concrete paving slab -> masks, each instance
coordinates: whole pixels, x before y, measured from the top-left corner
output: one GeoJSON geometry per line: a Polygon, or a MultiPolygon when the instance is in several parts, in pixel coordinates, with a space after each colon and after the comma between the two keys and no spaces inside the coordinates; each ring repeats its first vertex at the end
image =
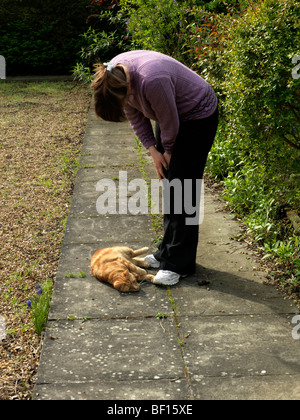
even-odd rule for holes
{"type": "MultiPolygon", "coordinates": [[[[138,170],[120,171],[115,169],[109,173],[116,174],[109,177],[107,173],[102,173],[102,177],[96,181],[82,181],[78,178],[74,191],[74,195],[70,209],[70,213],[74,216],[95,217],[101,215],[97,207],[97,200],[101,200],[101,196],[106,197],[101,201],[104,211],[111,212],[107,209],[108,205],[108,196],[116,198],[116,205],[114,211],[118,214],[130,213],[132,207],[134,211],[131,213],[150,213],[151,209],[148,206],[148,188],[146,183],[141,176],[138,170]]],[[[80,176],[85,176],[81,172],[80,176]]]]}
{"type": "MultiPolygon", "coordinates": [[[[134,401],[136,406],[138,405],[137,401],[145,401],[150,400],[157,404],[157,401],[184,401],[190,399],[190,392],[185,379],[174,379],[172,381],[163,379],[157,380],[139,380],[135,381],[130,379],[123,381],[111,380],[105,381],[105,380],[83,383],[67,383],[41,384],[36,387],[35,392],[35,400],[74,400],[78,401],[83,400],[111,401],[111,406],[114,406],[114,401],[134,401]]],[[[101,414],[103,414],[103,410],[101,406],[101,414]]]]}
{"type": "Polygon", "coordinates": [[[139,215],[135,216],[127,215],[108,215],[110,216],[89,217],[87,218],[73,217],[71,223],[66,227],[64,242],[65,244],[88,243],[98,244],[100,249],[102,243],[106,242],[120,244],[129,241],[128,230],[133,231],[130,235],[130,241],[132,244],[144,241],[145,246],[148,246],[153,237],[153,233],[151,231],[151,224],[148,215],[139,215]]]}
{"type": "MultiPolygon", "coordinates": [[[[50,398],[49,388],[45,384],[64,386],[64,398],[68,398],[69,391],[74,392],[74,383],[78,391],[78,384],[83,383],[82,392],[89,392],[90,397],[100,393],[108,383],[111,391],[109,399],[119,398],[121,394],[119,387],[123,389],[125,384],[135,384],[135,395],[138,400],[142,393],[145,396],[150,388],[150,396],[155,388],[163,390],[161,380],[169,386],[162,392],[165,398],[178,398],[179,393],[188,398],[183,366],[180,362],[182,357],[178,344],[177,330],[173,320],[166,319],[162,321],[153,318],[151,319],[127,319],[89,320],[85,322],[69,321],[50,322],[45,341],[43,357],[39,369],[39,384],[35,389],[35,398],[50,398]],[[91,385],[94,389],[92,396],[91,385]],[[142,386],[146,384],[146,388],[142,386]]],[[[103,398],[108,397],[107,392],[101,394],[103,398]]]]}
{"type": "Polygon", "coordinates": [[[86,155],[97,156],[97,154],[103,155],[107,155],[108,150],[110,154],[115,155],[116,160],[119,157],[128,159],[131,155],[135,157],[134,154],[134,148],[136,145],[134,138],[131,138],[129,142],[125,140],[120,140],[120,133],[110,137],[109,142],[101,142],[101,136],[99,140],[100,133],[95,135],[86,136],[86,142],[82,148],[82,154],[83,160],[86,155]]]}
{"type": "MultiPolygon", "coordinates": [[[[86,182],[77,185],[76,198],[72,201],[72,205],[70,211],[73,216],[88,217],[96,217],[100,215],[109,215],[113,213],[118,214],[128,212],[132,202],[133,208],[141,213],[145,211],[149,213],[148,206],[143,206],[144,201],[141,203],[139,198],[141,193],[137,192],[138,196],[135,196],[136,192],[127,193],[122,193],[120,197],[118,182],[111,180],[115,183],[111,187],[111,197],[118,202],[112,211],[109,207],[108,196],[106,193],[107,189],[103,183],[102,192],[96,191],[96,183],[86,182]],[[101,200],[101,204],[97,208],[97,199],[101,200]],[[105,194],[105,198],[101,199],[102,194],[105,194]]],[[[143,198],[146,204],[148,204],[147,197],[144,193],[143,198]]]]}
{"type": "Polygon", "coordinates": [[[292,338],[291,316],[261,315],[194,317],[179,316],[179,321],[182,334],[191,334],[185,341],[184,350],[185,360],[188,366],[189,371],[194,378],[200,375],[209,376],[230,376],[234,377],[260,375],[291,375],[300,374],[299,343],[292,338]]]}
{"type": "Polygon", "coordinates": [[[207,270],[198,268],[196,275],[181,280],[179,285],[172,289],[172,296],[176,301],[177,311],[183,315],[210,315],[265,314],[269,313],[280,314],[295,314],[299,311],[289,299],[285,300],[279,292],[275,288],[249,280],[241,275],[240,276],[215,270],[207,270]],[[200,287],[203,280],[210,283],[200,287]]]}
{"type": "Polygon", "coordinates": [[[104,167],[108,165],[107,155],[108,151],[111,155],[112,160],[110,162],[114,165],[124,166],[129,166],[136,165],[138,161],[134,160],[134,156],[130,147],[125,150],[124,148],[120,149],[116,149],[110,145],[106,147],[106,152],[102,146],[101,151],[93,152],[87,153],[82,155],[80,163],[82,166],[87,168],[91,167],[104,167]]]}
{"type": "Polygon", "coordinates": [[[100,140],[106,141],[115,136],[119,137],[117,142],[121,144],[124,137],[128,138],[131,140],[136,138],[133,132],[130,128],[130,126],[128,122],[119,123],[115,123],[107,122],[94,118],[92,114],[89,114],[85,132],[85,137],[96,136],[100,140]]]}
{"type": "Polygon", "coordinates": [[[119,133],[115,134],[110,133],[110,135],[102,134],[103,129],[101,129],[89,134],[85,133],[85,141],[83,144],[81,154],[80,167],[89,167],[102,166],[106,167],[110,165],[121,166],[123,165],[130,166],[137,163],[138,157],[135,151],[136,141],[134,136],[127,124],[127,136],[123,129],[119,133]],[[130,134],[128,134],[129,130],[130,134]]]}
{"type": "Polygon", "coordinates": [[[192,386],[195,400],[215,401],[226,400],[244,401],[253,400],[265,401],[282,400],[286,401],[299,400],[299,391],[300,375],[278,375],[274,376],[264,375],[259,376],[236,377],[206,377],[205,380],[201,379],[192,379],[192,386]]]}
{"type": "Polygon", "coordinates": [[[129,183],[133,179],[137,178],[141,178],[140,166],[137,161],[135,168],[134,166],[127,167],[126,165],[122,166],[118,166],[114,165],[101,167],[85,168],[81,167],[77,173],[76,179],[76,183],[73,196],[76,198],[77,193],[75,188],[77,188],[82,184],[89,182],[94,183],[96,190],[96,183],[102,179],[112,179],[117,183],[121,172],[127,171],[127,176],[129,183]]]}
{"type": "Polygon", "coordinates": [[[172,309],[168,301],[168,297],[165,291],[158,288],[148,283],[143,283],[139,292],[135,294],[124,294],[117,292],[111,285],[100,283],[90,275],[83,279],[77,278],[65,279],[61,279],[57,288],[57,293],[53,299],[49,315],[49,319],[67,319],[71,316],[77,319],[88,318],[124,318],[137,317],[142,318],[155,317],[158,313],[172,314],[172,309]]]}
{"type": "Polygon", "coordinates": [[[192,388],[197,399],[207,398],[220,399],[219,388],[211,389],[212,384],[223,383],[222,397],[226,399],[233,397],[243,399],[253,399],[266,398],[275,399],[286,396],[300,397],[300,383],[294,380],[300,376],[300,362],[299,357],[300,343],[292,339],[291,317],[271,315],[242,316],[223,317],[218,316],[206,317],[179,317],[182,334],[191,334],[185,341],[184,350],[184,358],[190,375],[192,379],[192,388]],[[277,377],[282,386],[285,381],[288,387],[277,394],[279,387],[275,379],[277,377]],[[264,387],[269,391],[269,395],[260,395],[264,387]],[[207,393],[207,382],[211,384],[207,393]],[[236,378],[240,378],[235,383],[235,387],[231,388],[234,384],[236,378]],[[238,389],[242,383],[243,389],[238,389]],[[261,384],[257,389],[256,383],[261,384]]]}

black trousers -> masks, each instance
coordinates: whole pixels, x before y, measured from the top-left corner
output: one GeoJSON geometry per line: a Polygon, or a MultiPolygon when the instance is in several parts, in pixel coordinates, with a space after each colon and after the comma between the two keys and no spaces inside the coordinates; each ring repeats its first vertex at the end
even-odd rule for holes
{"type": "MultiPolygon", "coordinates": [[[[164,194],[164,199],[169,201],[164,207],[168,210],[164,214],[164,237],[154,256],[160,263],[160,269],[173,271],[179,274],[193,274],[195,271],[195,267],[199,233],[199,222],[189,224],[188,220],[196,220],[197,210],[192,215],[190,208],[200,209],[199,194],[199,183],[203,176],[205,166],[208,154],[212,146],[217,131],[218,123],[218,109],[210,117],[198,120],[193,120],[181,123],[174,147],[168,171],[166,173],[167,185],[169,185],[168,194],[164,194]]],[[[156,132],[157,148],[161,153],[165,153],[161,142],[159,125],[156,124],[156,132]]]]}

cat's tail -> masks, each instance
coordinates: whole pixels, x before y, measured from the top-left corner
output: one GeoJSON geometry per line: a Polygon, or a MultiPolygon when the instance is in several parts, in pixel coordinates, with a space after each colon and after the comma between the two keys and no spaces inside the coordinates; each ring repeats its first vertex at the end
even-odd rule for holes
{"type": "Polygon", "coordinates": [[[135,251],[133,251],[133,255],[132,256],[134,257],[145,254],[149,251],[149,248],[148,247],[144,247],[144,248],[139,249],[135,251]]]}

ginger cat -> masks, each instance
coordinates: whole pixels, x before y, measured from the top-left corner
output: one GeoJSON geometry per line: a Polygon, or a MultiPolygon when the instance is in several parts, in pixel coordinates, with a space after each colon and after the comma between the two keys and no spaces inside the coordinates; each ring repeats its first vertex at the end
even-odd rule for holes
{"type": "Polygon", "coordinates": [[[151,266],[141,258],[136,258],[137,256],[145,254],[148,250],[148,248],[143,248],[135,251],[127,247],[119,246],[100,249],[94,253],[91,262],[91,269],[92,273],[97,279],[110,284],[115,288],[121,292],[137,292],[140,288],[138,281],[146,280],[152,282],[154,275],[148,275],[144,269],[139,267],[149,268],[151,266]]]}

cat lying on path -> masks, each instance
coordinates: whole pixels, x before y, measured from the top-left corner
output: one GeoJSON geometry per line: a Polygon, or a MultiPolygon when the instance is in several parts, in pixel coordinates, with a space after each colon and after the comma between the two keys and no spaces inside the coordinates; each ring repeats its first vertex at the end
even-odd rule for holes
{"type": "Polygon", "coordinates": [[[140,288],[138,282],[144,280],[152,282],[154,275],[148,275],[144,268],[150,268],[149,264],[141,258],[135,258],[148,252],[148,248],[143,248],[135,251],[130,248],[121,246],[116,246],[114,247],[100,249],[94,253],[91,262],[91,270],[93,275],[99,280],[108,283],[121,292],[137,292],[140,288]]]}

